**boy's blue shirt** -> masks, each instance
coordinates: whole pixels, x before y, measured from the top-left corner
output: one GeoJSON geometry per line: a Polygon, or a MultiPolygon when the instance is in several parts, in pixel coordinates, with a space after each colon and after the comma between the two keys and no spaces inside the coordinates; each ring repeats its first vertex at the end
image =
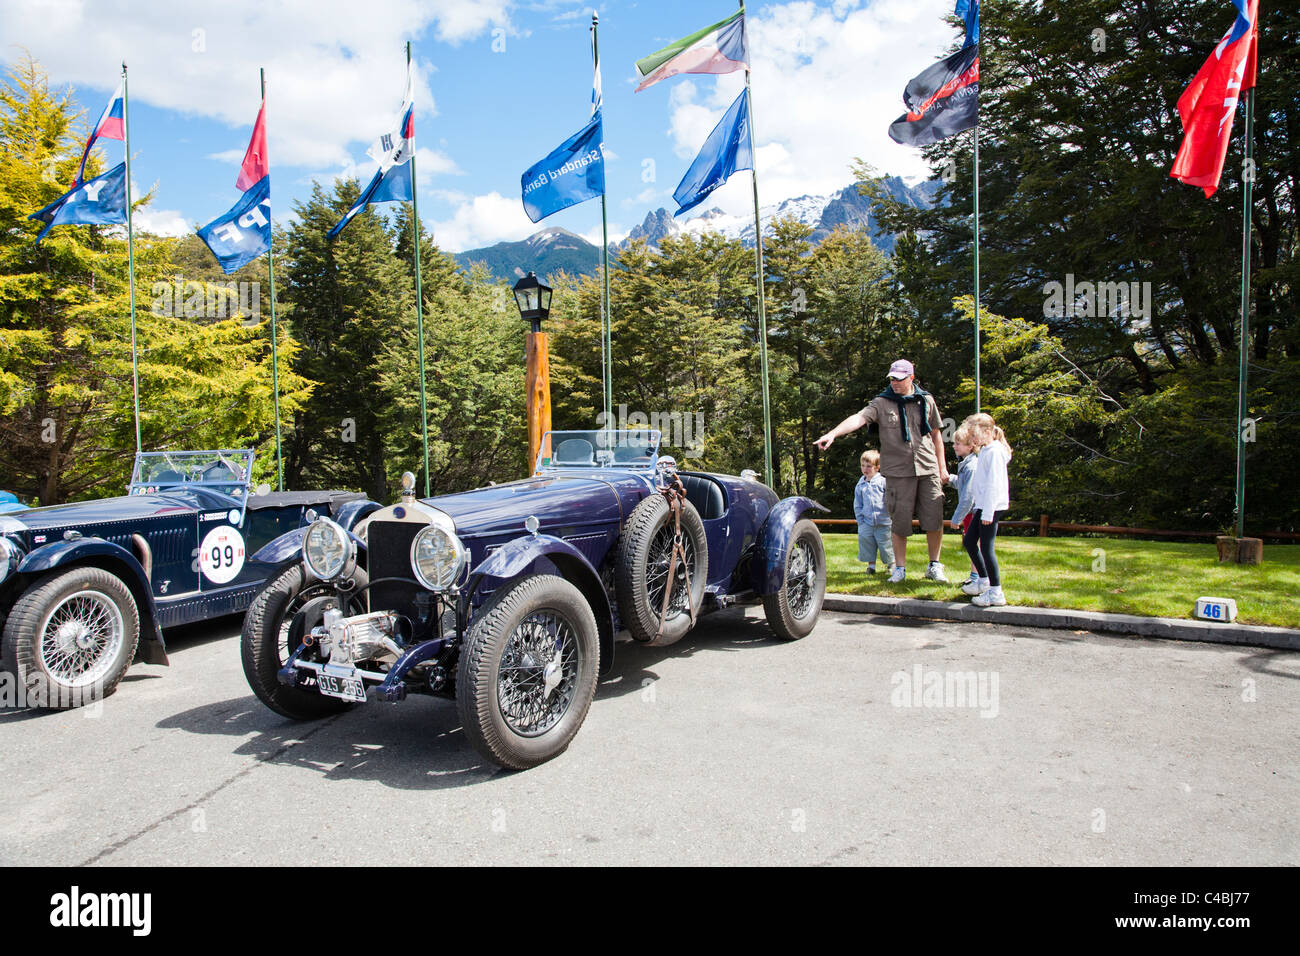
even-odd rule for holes
{"type": "Polygon", "coordinates": [[[977,466],[978,452],[973,452],[962,459],[959,465],[957,481],[958,495],[958,502],[951,520],[954,524],[959,524],[970,513],[973,502],[973,493],[972,482],[977,466]]]}
{"type": "Polygon", "coordinates": [[[855,516],[859,524],[878,525],[890,524],[890,518],[884,506],[886,479],[878,473],[869,481],[863,475],[855,486],[854,499],[854,508],[855,516]]]}

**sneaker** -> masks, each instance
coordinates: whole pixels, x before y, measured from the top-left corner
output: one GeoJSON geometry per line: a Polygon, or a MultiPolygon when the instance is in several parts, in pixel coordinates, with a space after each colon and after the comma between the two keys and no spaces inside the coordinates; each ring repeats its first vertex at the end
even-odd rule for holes
{"type": "Polygon", "coordinates": [[[972,598],[972,604],[983,607],[996,606],[1005,606],[1007,603],[1001,587],[990,587],[972,598]]]}
{"type": "Polygon", "coordinates": [[[977,578],[968,579],[968,580],[961,585],[961,589],[962,593],[972,596],[979,595],[986,588],[982,586],[977,578]]]}
{"type": "Polygon", "coordinates": [[[867,572],[869,574],[873,574],[877,573],[877,569],[876,569],[875,565],[868,565],[867,572]]]}
{"type": "Polygon", "coordinates": [[[936,561],[931,561],[924,576],[927,579],[942,583],[949,583],[942,564],[936,561]]]}
{"type": "Polygon", "coordinates": [[[906,572],[904,566],[895,566],[889,578],[889,583],[902,583],[905,579],[906,572]]]}

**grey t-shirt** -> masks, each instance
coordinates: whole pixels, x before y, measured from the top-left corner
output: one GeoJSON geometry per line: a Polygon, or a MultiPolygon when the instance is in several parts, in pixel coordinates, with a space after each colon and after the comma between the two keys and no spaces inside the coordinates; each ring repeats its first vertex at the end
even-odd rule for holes
{"type": "Polygon", "coordinates": [[[933,439],[943,426],[937,404],[931,394],[924,397],[924,414],[928,419],[932,432],[923,436],[921,427],[923,414],[921,402],[910,402],[905,404],[911,440],[905,442],[899,415],[900,404],[880,396],[875,397],[860,412],[868,424],[875,422],[879,429],[881,452],[881,474],[887,477],[909,477],[919,475],[940,474],[933,439]]]}

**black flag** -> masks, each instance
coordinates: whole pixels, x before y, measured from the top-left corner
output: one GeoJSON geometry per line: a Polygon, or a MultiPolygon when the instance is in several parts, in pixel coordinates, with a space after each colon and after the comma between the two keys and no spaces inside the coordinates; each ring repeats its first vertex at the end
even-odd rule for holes
{"type": "Polygon", "coordinates": [[[974,126],[978,120],[979,62],[977,45],[970,45],[935,64],[910,81],[905,90],[903,99],[909,111],[889,126],[889,134],[893,140],[905,145],[922,146],[934,143],[974,126]]]}

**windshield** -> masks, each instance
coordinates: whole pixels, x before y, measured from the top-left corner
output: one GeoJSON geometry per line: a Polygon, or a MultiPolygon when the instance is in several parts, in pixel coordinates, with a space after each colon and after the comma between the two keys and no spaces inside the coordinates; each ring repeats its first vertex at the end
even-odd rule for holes
{"type": "Polygon", "coordinates": [[[240,450],[186,451],[168,451],[137,454],[128,493],[133,494],[153,493],[166,488],[201,486],[237,497],[244,496],[250,479],[254,455],[251,449],[240,450]]]}
{"type": "Polygon", "coordinates": [[[537,471],[554,468],[612,468],[653,471],[658,457],[661,433],[652,429],[630,430],[595,430],[556,431],[544,433],[536,465],[537,471]]]}

